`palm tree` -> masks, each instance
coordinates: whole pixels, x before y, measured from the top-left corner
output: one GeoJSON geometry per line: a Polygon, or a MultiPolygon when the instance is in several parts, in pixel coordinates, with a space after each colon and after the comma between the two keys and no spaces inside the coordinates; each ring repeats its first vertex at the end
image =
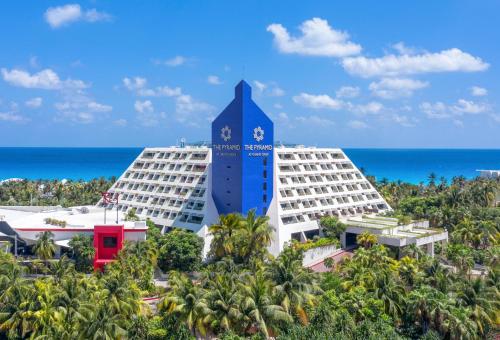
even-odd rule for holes
{"type": "Polygon", "coordinates": [[[43,231],[37,235],[37,240],[35,245],[34,250],[37,256],[41,259],[46,261],[54,256],[56,250],[56,246],[53,240],[54,234],[50,231],[43,231]]]}
{"type": "Polygon", "coordinates": [[[426,333],[433,322],[438,329],[441,325],[436,323],[440,322],[440,317],[441,311],[446,303],[446,296],[442,293],[429,286],[422,286],[410,292],[408,296],[406,308],[407,308],[406,315],[412,316],[415,320],[421,326],[423,335],[426,333]]]}
{"type": "Polygon", "coordinates": [[[210,255],[215,257],[220,258],[233,254],[234,248],[234,240],[232,236],[241,228],[241,215],[237,214],[230,214],[226,215],[220,215],[218,223],[214,224],[209,227],[209,231],[213,236],[210,248],[210,255]]]}
{"type": "Polygon", "coordinates": [[[105,303],[101,303],[97,309],[92,315],[92,318],[84,324],[84,328],[82,333],[77,337],[81,339],[108,340],[113,339],[125,339],[127,335],[127,332],[124,326],[125,322],[123,316],[118,313],[115,313],[111,307],[105,303]]]}
{"type": "Polygon", "coordinates": [[[193,335],[198,333],[205,336],[207,330],[204,323],[204,318],[208,312],[208,311],[204,297],[205,292],[202,288],[195,286],[191,280],[186,275],[175,272],[171,272],[169,283],[171,290],[165,298],[159,303],[159,311],[168,315],[173,315],[185,323],[193,335]]]}
{"type": "Polygon", "coordinates": [[[457,291],[457,297],[460,305],[467,306],[472,308],[471,318],[476,324],[476,326],[480,334],[484,336],[489,325],[493,325],[498,323],[500,304],[498,297],[498,293],[497,289],[487,286],[485,282],[482,278],[478,278],[470,282],[465,282],[457,291]]]}
{"type": "Polygon", "coordinates": [[[31,299],[26,301],[28,304],[28,312],[24,314],[26,321],[31,324],[31,338],[54,338],[58,337],[58,333],[59,323],[57,322],[61,313],[58,309],[58,288],[52,279],[44,280],[34,280],[35,296],[31,299]]]}
{"type": "Polygon", "coordinates": [[[443,319],[442,332],[449,336],[446,338],[457,339],[473,339],[477,338],[477,330],[475,322],[470,318],[471,313],[470,309],[462,307],[451,307],[444,311],[443,319]]]}
{"type": "Polygon", "coordinates": [[[287,313],[291,314],[297,317],[302,324],[308,324],[308,318],[305,307],[311,306],[315,303],[316,299],[315,295],[321,293],[321,289],[317,283],[314,274],[302,267],[302,259],[297,257],[293,252],[288,251],[284,251],[276,260],[272,262],[268,268],[268,276],[274,282],[277,300],[287,313]]]}
{"type": "Polygon", "coordinates": [[[59,260],[51,264],[51,271],[54,276],[54,278],[57,282],[61,282],[64,278],[69,277],[75,274],[76,273],[74,267],[73,263],[68,259],[66,255],[63,255],[59,260]]]}
{"type": "Polygon", "coordinates": [[[269,225],[269,216],[256,216],[256,211],[253,209],[248,212],[247,217],[241,220],[242,229],[241,227],[242,237],[246,240],[246,244],[241,251],[246,263],[253,256],[264,250],[271,244],[274,228],[269,225]]]}
{"type": "Polygon", "coordinates": [[[414,243],[413,243],[409,245],[405,247],[404,247],[402,252],[404,255],[417,260],[425,255],[424,251],[418,246],[414,243]]]}
{"type": "Polygon", "coordinates": [[[139,242],[135,242],[127,246],[126,250],[129,255],[137,257],[139,259],[143,260],[150,265],[156,266],[158,255],[158,249],[154,248],[154,244],[150,242],[141,241],[139,242]]]}
{"type": "Polygon", "coordinates": [[[405,256],[399,262],[399,274],[401,278],[407,285],[407,286],[412,287],[418,279],[420,275],[419,269],[415,259],[405,256]]]}
{"type": "Polygon", "coordinates": [[[470,271],[474,265],[474,259],[472,249],[464,245],[460,244],[450,244],[447,248],[447,256],[458,269],[463,273],[470,274],[470,271]]]}
{"type": "Polygon", "coordinates": [[[385,312],[390,316],[396,321],[399,320],[402,313],[402,297],[404,294],[404,290],[403,286],[399,284],[389,275],[379,275],[377,279],[375,291],[374,292],[376,297],[381,300],[384,304],[385,312]]]}
{"type": "Polygon", "coordinates": [[[444,293],[448,291],[450,286],[452,283],[452,279],[450,271],[442,265],[437,259],[433,259],[430,263],[426,264],[424,269],[425,275],[425,282],[434,288],[444,293]]]}
{"type": "Polygon", "coordinates": [[[271,332],[274,336],[274,327],[280,322],[293,322],[292,317],[284,310],[282,306],[277,305],[272,302],[272,282],[266,279],[261,271],[253,275],[247,274],[245,280],[239,286],[242,295],[241,308],[241,315],[240,319],[245,326],[245,334],[252,334],[256,330],[267,339],[271,332]]]}
{"type": "Polygon", "coordinates": [[[460,222],[457,226],[455,230],[452,235],[455,240],[459,243],[469,245],[473,243],[479,233],[476,227],[473,223],[469,218],[466,218],[460,222]]]}
{"type": "Polygon", "coordinates": [[[125,317],[130,317],[137,314],[141,311],[142,304],[142,300],[140,300],[140,292],[136,285],[131,284],[130,278],[128,277],[126,273],[121,273],[109,272],[103,279],[103,297],[101,297],[105,302],[110,311],[117,313],[125,317]]]}
{"type": "Polygon", "coordinates": [[[62,338],[69,339],[76,338],[83,325],[87,324],[92,317],[93,313],[97,312],[95,304],[87,286],[89,282],[87,280],[85,276],[81,277],[76,274],[66,277],[60,284],[60,291],[58,295],[58,302],[60,314],[60,324],[65,325],[59,331],[62,338]]]}
{"type": "Polygon", "coordinates": [[[377,243],[378,239],[377,240],[377,236],[367,232],[363,232],[363,233],[358,235],[356,239],[357,243],[364,247],[366,249],[370,248],[377,243]]]}
{"type": "Polygon", "coordinates": [[[206,289],[208,290],[205,296],[207,309],[206,310],[206,315],[203,321],[216,333],[221,333],[233,329],[241,317],[241,313],[239,307],[240,296],[235,281],[235,277],[228,274],[216,273],[212,280],[208,281],[206,289]]]}
{"type": "Polygon", "coordinates": [[[10,338],[24,338],[31,330],[31,325],[25,320],[24,316],[28,309],[27,301],[30,301],[33,297],[34,291],[30,282],[24,278],[24,267],[19,266],[13,257],[9,255],[8,257],[0,258],[0,331],[6,331],[10,338]]]}

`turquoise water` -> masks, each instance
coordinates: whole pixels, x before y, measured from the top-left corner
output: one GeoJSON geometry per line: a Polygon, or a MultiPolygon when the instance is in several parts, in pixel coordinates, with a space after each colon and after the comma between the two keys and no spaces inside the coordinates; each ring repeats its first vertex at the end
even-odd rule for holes
{"type": "MultiPolygon", "coordinates": [[[[143,150],[139,148],[0,148],[0,180],[11,178],[46,179],[80,179],[87,180],[102,176],[106,177],[119,176],[137,156],[143,150]]],[[[442,176],[448,179],[461,175],[467,178],[477,177],[476,169],[500,169],[500,150],[448,149],[343,149],[359,168],[363,168],[367,174],[374,175],[378,179],[401,180],[414,183],[427,180],[429,173],[434,172],[438,178],[442,176]]]]}

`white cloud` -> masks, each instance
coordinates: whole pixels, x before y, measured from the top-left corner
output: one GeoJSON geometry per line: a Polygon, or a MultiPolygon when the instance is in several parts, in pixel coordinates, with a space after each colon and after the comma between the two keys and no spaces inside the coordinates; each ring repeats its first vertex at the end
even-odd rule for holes
{"type": "Polygon", "coordinates": [[[417,80],[406,78],[383,78],[381,81],[375,82],[370,83],[369,88],[373,95],[381,98],[388,99],[392,99],[400,97],[408,97],[412,95],[414,91],[427,87],[430,83],[417,80]]]}
{"type": "Polygon", "coordinates": [[[0,112],[0,121],[11,122],[19,123],[28,121],[30,119],[28,119],[21,115],[11,112],[0,112]]]}
{"type": "Polygon", "coordinates": [[[472,101],[468,101],[463,99],[459,99],[455,104],[451,105],[447,105],[441,102],[432,103],[426,102],[422,103],[420,106],[421,111],[425,113],[428,118],[433,119],[443,119],[450,118],[463,115],[464,114],[479,114],[487,112],[490,110],[490,106],[486,104],[482,103],[477,103],[472,101]]]}
{"type": "Polygon", "coordinates": [[[107,21],[111,20],[112,16],[104,12],[100,12],[95,9],[89,9],[91,10],[87,10],[84,14],[84,20],[91,23],[101,21],[107,21]]]}
{"type": "Polygon", "coordinates": [[[30,99],[25,102],[25,106],[26,106],[30,108],[36,108],[40,107],[43,103],[43,99],[40,97],[36,97],[31,99],[30,99]]]}
{"type": "Polygon", "coordinates": [[[137,118],[142,126],[147,127],[152,127],[158,125],[160,119],[165,117],[165,113],[161,112],[160,114],[157,114],[153,112],[142,112],[138,113],[137,118]]]}
{"type": "Polygon", "coordinates": [[[55,117],[54,116],[54,121],[57,122],[61,122],[68,121],[79,124],[89,124],[93,122],[94,122],[95,118],[93,114],[89,112],[83,111],[75,111],[69,110],[67,111],[59,111],[55,117]]]}
{"type": "Polygon", "coordinates": [[[182,90],[178,87],[172,88],[168,86],[159,86],[154,89],[146,87],[147,83],[146,79],[142,77],[138,77],[130,78],[125,77],[122,81],[125,87],[129,90],[136,93],[137,95],[145,97],[163,97],[161,96],[170,97],[174,97],[182,95],[182,90]]]}
{"type": "Polygon", "coordinates": [[[260,95],[264,95],[272,97],[280,97],[285,95],[285,91],[281,88],[273,81],[266,83],[256,80],[254,80],[253,83],[256,89],[256,93],[260,95]]]}
{"type": "Polygon", "coordinates": [[[95,113],[106,113],[112,111],[112,106],[98,103],[90,99],[85,93],[71,91],[64,94],[64,101],[55,103],[54,106],[58,112],[54,118],[55,122],[61,122],[68,121],[79,124],[88,124],[95,121],[95,113]]]}
{"type": "Polygon", "coordinates": [[[401,54],[406,55],[411,55],[416,53],[416,49],[415,48],[406,46],[403,42],[399,42],[397,43],[392,45],[392,49],[393,48],[401,54]]]}
{"type": "Polygon", "coordinates": [[[392,116],[392,120],[398,124],[404,127],[414,127],[418,121],[416,118],[412,117],[404,116],[406,115],[393,114],[392,116]]]}
{"type": "Polygon", "coordinates": [[[78,98],[71,98],[67,101],[63,102],[58,102],[54,104],[55,108],[60,111],[78,111],[82,110],[90,112],[100,113],[112,111],[112,106],[108,105],[101,104],[94,101],[92,101],[85,96],[78,98]]]}
{"type": "Polygon", "coordinates": [[[101,104],[94,101],[92,101],[87,104],[88,109],[93,112],[109,112],[113,110],[112,106],[108,105],[101,104]]]}
{"type": "Polygon", "coordinates": [[[352,120],[348,122],[348,126],[354,129],[365,129],[369,127],[368,124],[362,121],[356,120],[352,120]]]}
{"type": "Polygon", "coordinates": [[[339,89],[339,90],[336,91],[336,97],[341,98],[354,98],[359,96],[360,92],[360,91],[359,87],[346,86],[344,86],[339,89]]]}
{"type": "Polygon", "coordinates": [[[472,101],[468,101],[463,99],[459,99],[456,105],[454,105],[451,109],[460,114],[464,113],[469,114],[477,114],[486,112],[489,108],[486,104],[482,104],[476,103],[472,101]]]}
{"type": "Polygon", "coordinates": [[[156,96],[176,97],[180,96],[182,95],[182,91],[180,87],[170,88],[172,87],[165,86],[156,87],[156,88],[154,92],[156,96]]]}
{"type": "MultiPolygon", "coordinates": [[[[193,126],[198,126],[201,117],[196,113],[202,113],[207,114],[212,112],[214,108],[207,103],[197,100],[190,95],[184,93],[180,87],[173,88],[166,86],[159,86],[153,89],[147,87],[147,82],[146,78],[137,77],[133,78],[124,78],[123,83],[126,88],[140,96],[145,97],[172,97],[175,101],[175,119],[182,123],[193,126]]],[[[150,100],[144,101],[136,101],[135,104],[136,111],[143,114],[140,118],[143,122],[149,122],[146,126],[152,126],[154,120],[158,121],[158,115],[153,115],[154,108],[150,100]],[[150,115],[144,115],[150,112],[150,115]]],[[[165,113],[160,113],[161,116],[166,116],[165,113]]]]}
{"type": "Polygon", "coordinates": [[[421,111],[425,113],[428,118],[435,119],[442,119],[451,117],[451,113],[448,108],[444,103],[440,102],[433,103],[425,102],[420,105],[420,107],[421,111]]]}
{"type": "Polygon", "coordinates": [[[301,93],[298,95],[293,97],[293,101],[298,104],[305,107],[316,109],[324,109],[339,110],[344,107],[344,103],[340,100],[334,99],[329,96],[325,94],[316,95],[305,93],[301,93]]]}
{"type": "Polygon", "coordinates": [[[127,126],[128,123],[126,119],[118,119],[113,121],[113,124],[120,127],[124,127],[127,126]]]}
{"type": "Polygon", "coordinates": [[[459,120],[460,119],[455,119],[454,121],[453,119],[453,124],[458,127],[463,127],[464,125],[463,121],[459,120]]]}
{"type": "Polygon", "coordinates": [[[83,10],[79,4],[67,4],[67,5],[55,7],[51,7],[47,9],[44,15],[47,22],[52,28],[57,28],[79,21],[93,22],[102,21],[107,21],[111,19],[110,15],[106,13],[97,11],[96,9],[83,10]]]}
{"type": "Polygon", "coordinates": [[[410,55],[406,54],[402,55],[388,55],[378,58],[370,58],[362,56],[356,57],[350,57],[342,59],[342,65],[348,73],[366,78],[380,76],[395,76],[411,74],[445,72],[474,72],[486,70],[490,64],[483,62],[481,58],[473,56],[456,48],[453,48],[436,53],[431,53],[427,52],[419,55],[410,55]]]}
{"type": "Polygon", "coordinates": [[[277,120],[282,123],[285,124],[289,123],[289,119],[290,120],[287,113],[283,112],[280,112],[278,115],[277,120]]]}
{"type": "Polygon", "coordinates": [[[291,37],[287,29],[280,24],[274,23],[267,27],[267,31],[274,35],[274,42],[280,52],[284,53],[314,56],[343,57],[360,54],[361,46],[350,41],[347,33],[333,29],[326,20],[319,18],[314,18],[305,21],[298,27],[302,34],[300,37],[291,37]]]}
{"type": "Polygon", "coordinates": [[[263,92],[267,87],[267,85],[266,84],[256,80],[253,82],[255,87],[256,87],[259,92],[263,92]]]}
{"type": "Polygon", "coordinates": [[[60,78],[52,69],[45,69],[37,73],[31,74],[27,71],[16,69],[8,70],[2,67],[1,71],[3,79],[11,85],[20,87],[52,90],[56,90],[68,88],[73,89],[83,89],[89,86],[82,81],[70,79],[62,80],[60,78]]]}
{"type": "Polygon", "coordinates": [[[194,99],[192,96],[183,94],[176,98],[176,111],[181,114],[197,112],[211,112],[214,108],[208,104],[194,99]]]}
{"type": "Polygon", "coordinates": [[[331,126],[335,124],[336,123],[332,120],[314,115],[310,115],[312,116],[299,116],[294,119],[299,123],[304,124],[310,124],[319,126],[323,127],[327,126],[331,126]]]}
{"type": "Polygon", "coordinates": [[[124,85],[128,90],[133,91],[144,88],[147,82],[148,81],[144,78],[140,77],[128,78],[126,77],[122,80],[124,85]]]}
{"type": "Polygon", "coordinates": [[[350,111],[361,114],[377,114],[381,112],[384,108],[383,104],[373,101],[366,104],[352,105],[353,104],[348,105],[350,111]]]}
{"type": "Polygon", "coordinates": [[[488,93],[487,89],[480,87],[476,86],[472,86],[474,87],[471,87],[471,94],[474,96],[486,96],[488,93]]]}
{"type": "Polygon", "coordinates": [[[276,103],[272,106],[277,109],[282,109],[283,107],[284,106],[279,103],[276,103]]]}
{"type": "Polygon", "coordinates": [[[207,82],[212,85],[221,85],[222,83],[218,76],[214,75],[209,75],[207,78],[207,82]]]}
{"type": "MultiPolygon", "coordinates": [[[[137,113],[136,117],[140,124],[145,127],[152,127],[158,125],[161,119],[167,118],[164,112],[157,113],[151,101],[149,100],[142,101],[136,100],[134,106],[137,113]]],[[[127,125],[127,121],[123,122],[120,120],[117,121],[115,121],[115,124],[123,124],[119,126],[127,125]]]]}
{"type": "Polygon", "coordinates": [[[172,58],[165,60],[155,60],[154,63],[161,65],[165,65],[171,67],[175,67],[180,66],[186,63],[188,60],[187,58],[179,55],[172,58]]]}
{"type": "Polygon", "coordinates": [[[76,4],[69,4],[64,6],[54,7],[48,8],[45,13],[45,18],[51,27],[56,28],[68,23],[80,20],[82,14],[80,5],[76,4]]]}
{"type": "Polygon", "coordinates": [[[147,101],[135,101],[134,107],[137,112],[141,113],[148,112],[152,112],[154,111],[154,107],[151,101],[149,100],[145,100],[147,101]]]}
{"type": "Polygon", "coordinates": [[[285,91],[282,89],[278,87],[274,87],[270,92],[269,96],[278,97],[283,96],[285,95],[285,91]]]}

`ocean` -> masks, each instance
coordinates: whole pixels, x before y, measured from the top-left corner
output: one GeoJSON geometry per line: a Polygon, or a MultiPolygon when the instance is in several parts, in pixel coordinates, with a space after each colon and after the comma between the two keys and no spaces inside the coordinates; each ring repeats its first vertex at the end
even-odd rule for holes
{"type": "MultiPolygon", "coordinates": [[[[461,175],[467,178],[477,177],[477,169],[500,169],[500,150],[458,149],[351,149],[347,148],[343,151],[348,155],[358,168],[363,168],[366,174],[372,175],[379,179],[400,180],[412,183],[418,183],[427,180],[430,173],[435,173],[438,179],[444,177],[449,180],[455,176],[461,175]]],[[[139,154],[143,148],[23,148],[15,148],[5,147],[0,149],[0,180],[12,178],[43,179],[57,179],[88,180],[102,176],[108,178],[112,176],[118,177],[139,154]]]]}

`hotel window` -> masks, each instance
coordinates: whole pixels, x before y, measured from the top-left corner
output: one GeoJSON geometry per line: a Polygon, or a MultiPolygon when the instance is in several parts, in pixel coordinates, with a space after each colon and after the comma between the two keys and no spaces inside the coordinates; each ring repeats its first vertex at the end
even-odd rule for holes
{"type": "Polygon", "coordinates": [[[267,157],[264,157],[263,160],[263,166],[267,166],[267,157]]]}
{"type": "Polygon", "coordinates": [[[267,172],[265,169],[263,172],[263,178],[267,178],[267,172]]]}
{"type": "Polygon", "coordinates": [[[263,202],[266,203],[267,203],[267,196],[265,193],[263,196],[263,202]]]}
{"type": "Polygon", "coordinates": [[[263,190],[267,190],[267,182],[264,182],[263,185],[263,190]]]}

